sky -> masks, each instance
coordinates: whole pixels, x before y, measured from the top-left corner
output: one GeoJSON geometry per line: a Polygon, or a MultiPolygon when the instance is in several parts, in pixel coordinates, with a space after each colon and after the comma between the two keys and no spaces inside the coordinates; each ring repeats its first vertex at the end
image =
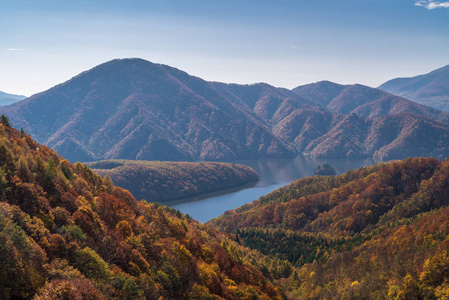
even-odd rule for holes
{"type": "Polygon", "coordinates": [[[155,63],[166,64],[207,80],[243,84],[265,82],[275,86],[289,88],[322,80],[328,80],[343,84],[359,83],[375,87],[392,78],[413,76],[426,73],[449,64],[449,2],[420,0],[237,0],[129,0],[125,1],[111,0],[0,0],[0,91],[28,96],[46,90],[104,62],[117,58],[139,57],[155,63]]]}

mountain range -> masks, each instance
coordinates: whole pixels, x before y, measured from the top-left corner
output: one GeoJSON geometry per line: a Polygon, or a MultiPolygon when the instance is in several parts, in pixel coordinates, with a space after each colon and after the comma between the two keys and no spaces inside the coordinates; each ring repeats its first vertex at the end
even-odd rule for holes
{"type": "Polygon", "coordinates": [[[445,111],[449,111],[449,65],[444,67],[423,75],[407,78],[397,78],[386,82],[378,88],[391,93],[417,102],[423,104],[445,111]]]}
{"type": "Polygon", "coordinates": [[[445,122],[449,122],[449,113],[424,105],[409,100],[386,92],[385,91],[358,84],[350,85],[341,85],[326,81],[315,83],[297,87],[292,91],[299,95],[327,109],[331,112],[337,114],[347,114],[354,113],[360,116],[373,118],[385,115],[404,113],[410,113],[418,115],[425,116],[445,122]]]}
{"type": "Polygon", "coordinates": [[[239,159],[263,157],[287,157],[302,153],[324,158],[357,158],[374,156],[379,159],[394,159],[409,156],[429,156],[444,157],[449,156],[449,114],[376,89],[360,85],[340,85],[329,82],[322,82],[298,87],[292,90],[274,87],[264,83],[244,85],[208,82],[166,65],[155,64],[141,59],[120,59],[105,63],[83,73],[62,84],[14,104],[0,108],[0,112],[8,116],[15,127],[22,127],[38,141],[47,145],[72,161],[92,161],[102,159],[177,160],[207,160],[226,161],[239,159]]]}
{"type": "Polygon", "coordinates": [[[5,93],[0,91],[0,106],[6,105],[22,100],[26,98],[25,96],[11,94],[5,93]]]}

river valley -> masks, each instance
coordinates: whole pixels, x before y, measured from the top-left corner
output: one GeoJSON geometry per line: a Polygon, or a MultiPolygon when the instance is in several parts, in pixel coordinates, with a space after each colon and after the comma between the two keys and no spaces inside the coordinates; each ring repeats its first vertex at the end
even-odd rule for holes
{"type": "Polygon", "coordinates": [[[287,159],[261,158],[261,159],[235,161],[235,163],[245,164],[252,168],[259,174],[260,178],[258,182],[235,189],[230,189],[222,191],[179,200],[167,203],[171,207],[177,209],[184,213],[188,214],[198,221],[206,222],[211,219],[219,216],[228,210],[233,209],[258,199],[259,197],[269,193],[295,180],[308,176],[312,176],[316,167],[320,164],[328,163],[340,174],[352,169],[356,169],[365,166],[374,164],[373,159],[336,159],[318,160],[307,157],[297,156],[298,157],[287,159]]]}

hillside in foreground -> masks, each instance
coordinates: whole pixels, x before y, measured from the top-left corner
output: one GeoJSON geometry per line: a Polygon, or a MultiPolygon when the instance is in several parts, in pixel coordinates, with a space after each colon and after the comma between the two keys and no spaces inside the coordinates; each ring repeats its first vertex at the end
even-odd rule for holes
{"type": "Polygon", "coordinates": [[[162,202],[190,197],[205,193],[213,192],[229,188],[239,187],[258,180],[258,174],[248,166],[236,164],[209,162],[172,162],[150,161],[106,160],[88,164],[88,166],[103,177],[108,174],[115,185],[121,187],[130,191],[136,199],[143,199],[150,202],[162,202]]]}
{"type": "Polygon", "coordinates": [[[219,229],[236,233],[246,246],[291,262],[299,268],[291,297],[301,299],[336,297],[338,299],[445,299],[449,294],[449,218],[449,159],[442,161],[430,157],[400,160],[350,171],[338,176],[317,176],[304,178],[262,197],[257,201],[229,212],[210,222],[219,229]]]}
{"type": "Polygon", "coordinates": [[[161,299],[255,299],[283,298],[281,292],[267,280],[272,277],[269,272],[263,275],[258,264],[264,261],[268,265],[276,262],[253,251],[249,251],[231,240],[228,236],[195,221],[168,207],[136,201],[129,192],[113,185],[110,180],[103,179],[81,163],[71,164],[47,147],[37,144],[26,134],[0,123],[0,299],[161,299]]]}

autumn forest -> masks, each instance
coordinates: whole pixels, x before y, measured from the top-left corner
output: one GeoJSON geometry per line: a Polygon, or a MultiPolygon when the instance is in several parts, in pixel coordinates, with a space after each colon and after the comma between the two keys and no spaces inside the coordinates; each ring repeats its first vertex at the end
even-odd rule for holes
{"type": "Polygon", "coordinates": [[[401,95],[361,85],[342,85],[324,81],[289,90],[264,84],[242,85],[205,81],[174,68],[138,59],[119,59],[102,64],[48,90],[25,99],[7,96],[13,103],[0,108],[0,299],[410,299],[449,299],[449,112],[444,111],[444,97],[435,96],[426,102],[420,95],[427,93],[444,93],[444,82],[449,83],[448,67],[412,79],[387,82],[385,88],[401,95]],[[374,159],[377,163],[340,173],[329,163],[317,164],[315,172],[281,187],[267,184],[271,192],[256,199],[247,198],[245,204],[204,223],[177,209],[168,206],[172,201],[219,191],[225,193],[233,189],[247,190],[260,183],[260,174],[245,164],[246,160],[266,158],[279,160],[296,157],[337,160],[374,159]],[[401,97],[414,96],[420,104],[401,97]]]}

